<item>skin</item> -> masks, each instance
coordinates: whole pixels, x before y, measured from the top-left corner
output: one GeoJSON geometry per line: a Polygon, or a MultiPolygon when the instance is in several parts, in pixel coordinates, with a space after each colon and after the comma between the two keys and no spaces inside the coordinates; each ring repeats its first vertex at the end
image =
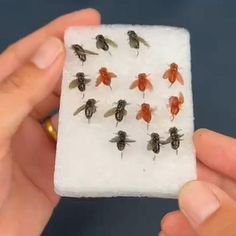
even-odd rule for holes
{"type": "MultiPolygon", "coordinates": [[[[59,18],[41,29],[22,39],[5,50],[0,56],[0,67],[5,69],[0,70],[0,168],[0,235],[4,235],[31,236],[38,235],[42,232],[60,198],[53,192],[53,173],[55,153],[55,144],[47,135],[39,121],[52,111],[59,107],[60,83],[65,54],[64,48],[51,67],[44,70],[40,70],[34,66],[29,61],[39,47],[48,39],[52,37],[57,37],[63,49],[62,41],[63,39],[64,30],[70,26],[89,25],[95,25],[100,24],[100,16],[98,12],[92,9],[88,9],[69,14],[59,18]]],[[[56,124],[55,117],[53,122],[56,124]]]]}
{"type": "MultiPolygon", "coordinates": [[[[194,181],[186,184],[180,192],[179,201],[180,210],[167,214],[163,219],[161,223],[162,232],[159,234],[162,236],[192,236],[196,235],[203,236],[219,236],[217,235],[231,236],[236,235],[236,157],[236,139],[216,133],[212,131],[204,129],[200,129],[195,133],[193,138],[197,154],[197,168],[199,181],[194,181]],[[194,222],[186,213],[183,208],[186,204],[186,195],[189,195],[188,188],[195,188],[200,184],[207,185],[214,193],[220,204],[220,208],[201,223],[194,222]]],[[[200,191],[197,195],[191,197],[196,201],[200,198],[206,197],[200,191]]],[[[203,211],[206,206],[203,206],[196,210],[199,213],[203,211]]]]}

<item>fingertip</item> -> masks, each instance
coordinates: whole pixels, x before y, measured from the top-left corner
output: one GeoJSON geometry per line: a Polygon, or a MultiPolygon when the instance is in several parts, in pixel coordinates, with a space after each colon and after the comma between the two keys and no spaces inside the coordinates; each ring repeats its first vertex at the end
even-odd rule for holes
{"type": "Polygon", "coordinates": [[[92,24],[96,25],[101,23],[101,15],[98,10],[97,10],[93,8],[88,8],[80,10],[79,10],[73,13],[74,14],[79,15],[77,16],[81,19],[79,20],[83,19],[83,21],[88,23],[89,24],[94,25],[92,24]]]}
{"type": "Polygon", "coordinates": [[[195,131],[193,136],[193,140],[196,141],[198,140],[198,138],[202,137],[202,136],[207,134],[207,133],[211,132],[211,131],[205,128],[201,128],[195,131]]]}

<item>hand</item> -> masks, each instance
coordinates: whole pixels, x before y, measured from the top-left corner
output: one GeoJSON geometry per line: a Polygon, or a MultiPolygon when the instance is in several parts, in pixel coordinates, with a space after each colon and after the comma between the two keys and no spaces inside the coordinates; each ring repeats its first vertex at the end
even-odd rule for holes
{"type": "Polygon", "coordinates": [[[179,203],[180,211],[173,212],[166,215],[162,221],[162,229],[161,236],[192,236],[196,235],[201,236],[232,236],[236,235],[236,140],[232,138],[207,130],[202,129],[196,132],[194,136],[194,142],[196,147],[198,163],[197,162],[198,175],[199,181],[193,181],[186,184],[179,193],[179,203]]]}
{"type": "Polygon", "coordinates": [[[29,236],[40,235],[54,208],[58,202],[59,198],[53,191],[53,175],[55,152],[55,145],[48,137],[39,121],[59,106],[60,81],[65,55],[64,47],[62,42],[64,31],[68,26],[83,25],[95,25],[100,23],[100,16],[95,10],[87,9],[64,16],[54,21],[40,30],[21,40],[10,47],[0,55],[0,165],[0,235],[9,236],[29,236]]]}

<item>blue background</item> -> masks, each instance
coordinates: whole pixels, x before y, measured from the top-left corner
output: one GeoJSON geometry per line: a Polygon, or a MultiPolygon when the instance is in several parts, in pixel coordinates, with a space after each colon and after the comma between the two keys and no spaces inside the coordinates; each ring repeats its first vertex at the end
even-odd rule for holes
{"type": "MultiPolygon", "coordinates": [[[[236,96],[235,92],[236,82],[236,68],[235,64],[236,46],[236,32],[235,28],[236,18],[236,2],[228,0],[197,0],[172,0],[142,0],[111,0],[107,1],[83,0],[0,0],[0,27],[1,31],[0,42],[0,51],[13,42],[45,24],[59,15],[82,8],[93,7],[99,10],[102,15],[102,23],[107,24],[117,23],[148,24],[159,24],[186,27],[190,32],[192,48],[192,64],[195,122],[195,128],[206,127],[232,136],[236,136],[236,117],[235,106],[236,96]]],[[[169,211],[177,209],[176,200],[170,200],[139,198],[117,198],[115,199],[62,199],[44,232],[44,236],[78,235],[83,236],[128,236],[133,235],[138,236],[157,235],[160,229],[160,222],[163,215],[169,211]]]]}

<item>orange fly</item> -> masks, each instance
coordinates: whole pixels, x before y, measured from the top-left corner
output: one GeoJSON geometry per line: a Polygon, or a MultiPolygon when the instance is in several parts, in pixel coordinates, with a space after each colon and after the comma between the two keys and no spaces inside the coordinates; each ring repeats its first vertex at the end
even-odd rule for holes
{"type": "Polygon", "coordinates": [[[176,63],[172,63],[170,66],[170,68],[164,73],[163,78],[164,79],[168,79],[171,84],[169,85],[172,86],[174,82],[175,84],[176,79],[181,85],[184,85],[184,81],[182,77],[182,76],[178,70],[178,65],[176,63]]]}
{"type": "Polygon", "coordinates": [[[103,67],[99,70],[99,74],[100,74],[97,79],[96,81],[96,85],[95,85],[96,87],[100,85],[102,83],[107,86],[109,86],[112,90],[111,84],[111,80],[112,78],[116,78],[118,76],[112,72],[108,72],[107,69],[108,68],[103,67]]]}
{"type": "Polygon", "coordinates": [[[143,98],[145,95],[145,91],[147,90],[152,91],[153,89],[152,83],[150,81],[147,77],[149,76],[145,73],[141,73],[139,74],[138,75],[138,79],[133,82],[130,86],[130,89],[134,89],[134,88],[138,87],[138,88],[142,93],[143,91],[143,98]]]}
{"type": "Polygon", "coordinates": [[[181,106],[184,102],[184,97],[182,93],[180,91],[179,96],[180,97],[175,96],[171,96],[169,99],[169,103],[170,111],[172,115],[172,121],[174,120],[175,116],[179,113],[181,106]]]}
{"type": "Polygon", "coordinates": [[[143,119],[147,124],[147,130],[149,126],[149,124],[152,118],[152,114],[154,110],[155,109],[151,108],[149,104],[145,103],[144,102],[141,106],[141,108],[138,112],[136,116],[137,121],[138,120],[143,119]]]}

